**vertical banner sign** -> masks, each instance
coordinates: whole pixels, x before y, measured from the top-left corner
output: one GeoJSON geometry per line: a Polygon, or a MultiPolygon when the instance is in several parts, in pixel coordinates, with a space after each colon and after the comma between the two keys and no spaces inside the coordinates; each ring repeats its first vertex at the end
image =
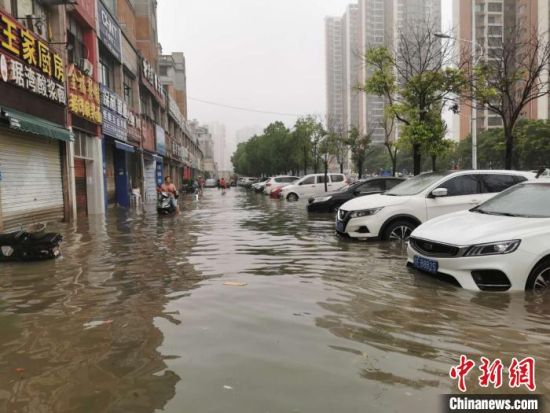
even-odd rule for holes
{"type": "Polygon", "coordinates": [[[165,132],[163,128],[160,125],[156,124],[156,150],[159,155],[166,155],[166,145],[165,132]]]}
{"type": "Polygon", "coordinates": [[[157,158],[156,163],[156,182],[157,186],[161,186],[163,182],[163,165],[162,158],[157,158]]]}
{"type": "Polygon", "coordinates": [[[120,62],[122,61],[121,44],[121,30],[118,24],[104,5],[101,0],[97,2],[98,11],[97,16],[97,25],[98,37],[113,56],[120,62]]]}

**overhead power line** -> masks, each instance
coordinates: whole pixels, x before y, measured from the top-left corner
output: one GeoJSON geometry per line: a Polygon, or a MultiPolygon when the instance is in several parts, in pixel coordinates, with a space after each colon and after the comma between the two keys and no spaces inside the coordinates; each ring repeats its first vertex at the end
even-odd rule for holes
{"type": "Polygon", "coordinates": [[[247,108],[220,103],[191,97],[188,97],[189,100],[191,100],[215,106],[222,107],[230,109],[243,111],[257,113],[275,115],[282,116],[297,117],[301,117],[305,115],[292,113],[276,112],[263,110],[247,108]]]}

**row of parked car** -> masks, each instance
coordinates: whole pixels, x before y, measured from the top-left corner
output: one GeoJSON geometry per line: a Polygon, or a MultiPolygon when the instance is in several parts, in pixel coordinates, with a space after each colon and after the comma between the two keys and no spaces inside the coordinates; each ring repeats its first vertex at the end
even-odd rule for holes
{"type": "Polygon", "coordinates": [[[254,190],[292,201],[307,199],[308,212],[336,212],[336,231],[340,236],[364,240],[373,238],[407,243],[407,263],[412,269],[446,279],[466,289],[488,291],[529,290],[541,291],[550,289],[550,180],[541,173],[514,171],[477,170],[425,173],[409,179],[386,177],[374,177],[352,183],[342,174],[329,174],[325,191],[325,174],[308,175],[302,178],[287,176],[272,177],[251,185],[254,190]]]}

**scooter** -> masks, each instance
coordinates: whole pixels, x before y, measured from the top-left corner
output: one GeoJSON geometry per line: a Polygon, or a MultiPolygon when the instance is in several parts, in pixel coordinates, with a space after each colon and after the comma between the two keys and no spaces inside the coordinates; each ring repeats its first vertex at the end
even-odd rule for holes
{"type": "Polygon", "coordinates": [[[63,238],[61,234],[57,233],[46,233],[42,230],[31,232],[23,229],[10,233],[0,234],[0,262],[15,261],[37,261],[57,258],[60,254],[60,244],[63,238]]]}
{"type": "Polygon", "coordinates": [[[170,200],[170,195],[166,192],[161,192],[158,194],[157,207],[157,211],[159,215],[168,215],[176,212],[176,208],[173,205],[170,200]]]}

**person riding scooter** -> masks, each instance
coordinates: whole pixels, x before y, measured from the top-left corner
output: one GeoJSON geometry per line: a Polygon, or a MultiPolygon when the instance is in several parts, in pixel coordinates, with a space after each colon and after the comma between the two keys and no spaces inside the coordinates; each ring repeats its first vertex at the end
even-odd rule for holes
{"type": "Polygon", "coordinates": [[[166,214],[173,212],[179,213],[179,209],[177,201],[179,195],[174,184],[171,182],[171,178],[169,176],[165,176],[164,182],[157,190],[159,193],[159,201],[157,207],[158,212],[166,214]]]}

